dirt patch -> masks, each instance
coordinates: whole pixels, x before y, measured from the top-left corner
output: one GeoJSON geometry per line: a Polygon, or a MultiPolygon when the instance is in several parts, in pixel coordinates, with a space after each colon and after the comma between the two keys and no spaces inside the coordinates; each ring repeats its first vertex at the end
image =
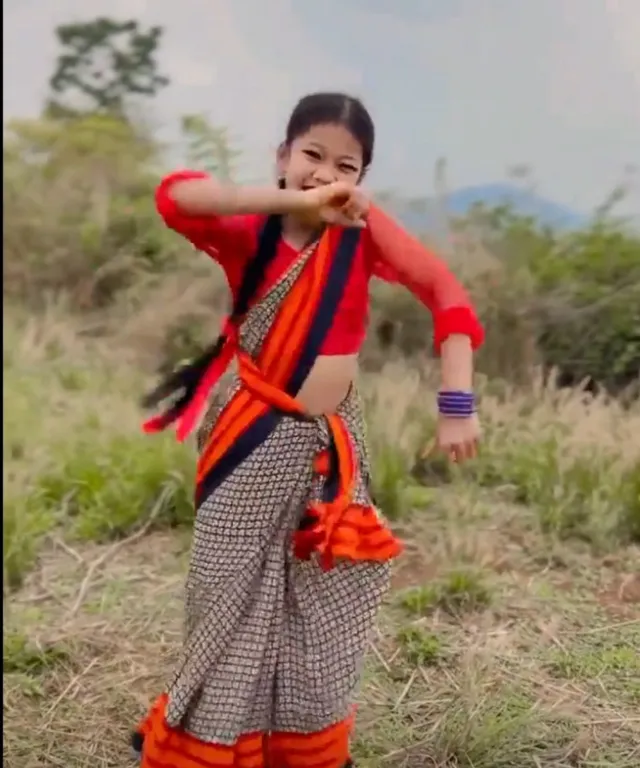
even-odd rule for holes
{"type": "Polygon", "coordinates": [[[640,574],[625,574],[614,579],[613,583],[598,593],[598,599],[601,605],[613,616],[622,619],[636,620],[640,625],[640,574]]]}

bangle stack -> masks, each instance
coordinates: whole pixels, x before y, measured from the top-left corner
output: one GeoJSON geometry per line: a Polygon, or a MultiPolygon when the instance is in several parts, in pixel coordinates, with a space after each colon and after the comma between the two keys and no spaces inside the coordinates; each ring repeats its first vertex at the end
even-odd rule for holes
{"type": "Polygon", "coordinates": [[[475,396],[472,392],[457,390],[451,391],[439,391],[437,398],[438,411],[440,415],[449,418],[468,418],[475,414],[476,410],[476,403],[475,396]]]}

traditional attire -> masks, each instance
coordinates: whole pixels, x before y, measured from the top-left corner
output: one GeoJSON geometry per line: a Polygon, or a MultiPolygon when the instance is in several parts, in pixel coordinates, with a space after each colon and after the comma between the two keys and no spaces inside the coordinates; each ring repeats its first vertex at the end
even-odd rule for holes
{"type": "Polygon", "coordinates": [[[328,227],[319,242],[302,251],[265,291],[258,292],[280,244],[280,217],[271,217],[262,222],[255,256],[248,260],[234,294],[234,309],[215,353],[187,396],[165,416],[149,422],[151,432],[180,418],[179,434],[188,433],[211,386],[234,355],[238,370],[200,429],[194,538],[186,591],[186,632],[182,654],[170,684],[137,729],[143,743],[141,768],[342,768],[349,764],[349,739],[354,717],[353,700],[371,628],[389,581],[390,562],[402,549],[371,501],[362,409],[354,386],[334,414],[309,417],[295,398],[325,344],[359,254],[360,231],[328,227]]]}

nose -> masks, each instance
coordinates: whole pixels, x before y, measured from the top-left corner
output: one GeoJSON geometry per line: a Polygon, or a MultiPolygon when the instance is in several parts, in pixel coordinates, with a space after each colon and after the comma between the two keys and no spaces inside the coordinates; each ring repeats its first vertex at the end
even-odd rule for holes
{"type": "Polygon", "coordinates": [[[336,181],[336,177],[331,167],[327,164],[322,164],[315,167],[313,177],[315,182],[319,184],[330,184],[336,181]]]}

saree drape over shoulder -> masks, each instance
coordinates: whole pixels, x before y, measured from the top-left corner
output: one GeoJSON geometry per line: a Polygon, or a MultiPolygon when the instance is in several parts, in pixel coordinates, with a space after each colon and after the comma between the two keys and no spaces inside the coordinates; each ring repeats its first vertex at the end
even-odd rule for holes
{"type": "MultiPolygon", "coordinates": [[[[221,360],[236,356],[237,372],[200,429],[194,537],[186,589],[186,631],[182,653],[166,692],[158,698],[138,730],[144,738],[142,768],[342,768],[348,761],[354,695],[369,634],[389,579],[389,562],[401,549],[371,501],[362,409],[354,387],[335,413],[310,418],[295,398],[316,359],[345,286],[360,232],[329,228],[317,244],[308,248],[279,280],[235,322],[227,324],[221,360]]],[[[275,219],[267,219],[253,267],[258,271],[273,251],[275,219]]],[[[182,418],[193,421],[197,415],[183,408],[182,418]]]]}

